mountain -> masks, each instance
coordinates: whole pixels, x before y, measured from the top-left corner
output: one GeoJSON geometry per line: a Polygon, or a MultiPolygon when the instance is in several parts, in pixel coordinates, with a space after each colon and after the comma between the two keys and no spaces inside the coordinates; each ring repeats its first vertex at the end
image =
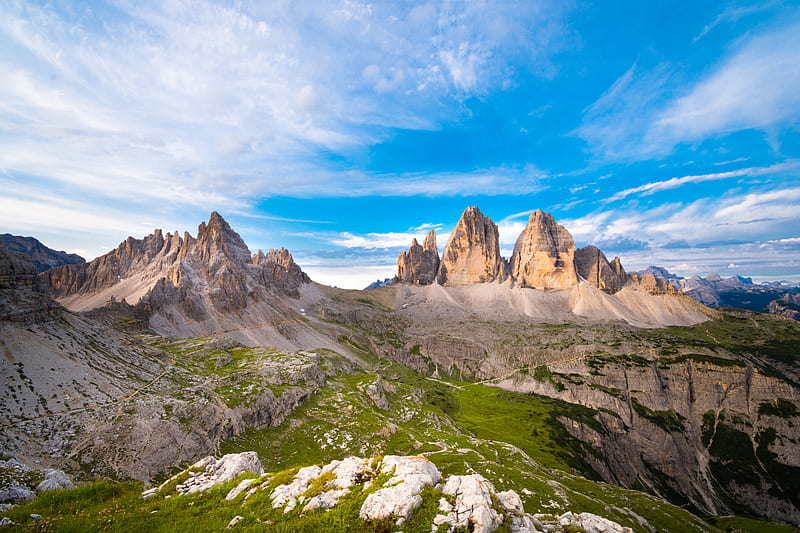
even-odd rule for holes
{"type": "Polygon", "coordinates": [[[51,268],[63,265],[84,263],[86,259],[76,254],[69,253],[62,251],[56,251],[47,247],[35,238],[31,237],[16,236],[7,233],[5,234],[0,234],[0,245],[4,246],[8,250],[20,253],[27,255],[35,267],[40,272],[45,271],[51,268]]]}
{"type": "Polygon", "coordinates": [[[157,333],[176,336],[197,336],[227,332],[228,336],[251,346],[266,345],[298,350],[310,343],[335,348],[337,344],[328,341],[307,326],[308,320],[301,311],[321,296],[320,290],[297,265],[288,251],[283,249],[251,254],[243,240],[217,212],[212,212],[208,222],[199,224],[196,238],[186,232],[181,236],[178,232],[163,234],[160,228],[142,239],[129,238],[112,251],[88,263],[59,267],[41,274],[54,297],[72,311],[88,311],[115,301],[124,301],[149,314],[149,324],[157,333]]]}
{"type": "Polygon", "coordinates": [[[393,278],[385,278],[384,280],[379,279],[371,283],[363,289],[366,290],[373,289],[382,287],[390,285],[394,281],[393,278]]]}
{"type": "MultiPolygon", "coordinates": [[[[420,283],[431,271],[435,235],[403,258],[412,280],[365,291],[340,290],[311,283],[284,249],[251,255],[243,241],[216,212],[198,228],[197,236],[155,233],[143,239],[129,238],[114,251],[85,265],[61,267],[41,275],[67,309],[50,300],[30,267],[10,267],[0,280],[16,279],[17,289],[6,294],[11,308],[29,302],[29,328],[0,321],[0,326],[22,337],[4,368],[16,396],[7,397],[0,446],[2,453],[46,461],[84,480],[105,476],[151,482],[178,465],[187,466],[214,450],[229,454],[256,450],[264,468],[274,472],[354,457],[425,455],[436,462],[444,476],[477,474],[521,495],[525,509],[598,513],[623,526],[652,531],[716,531],[685,511],[705,517],[738,513],[792,522],[799,521],[800,368],[797,363],[800,328],[795,322],[744,311],[711,311],[651,274],[627,274],[618,258],[610,261],[596,248],[575,249],[567,232],[545,213],[532,213],[515,260],[517,276],[540,280],[535,288],[515,278],[509,263],[498,254],[496,225],[476,208],[468,208],[444,251],[433,283],[420,283]],[[53,373],[57,358],[86,362],[82,386],[71,385],[72,370],[53,373]],[[28,367],[26,351],[46,343],[51,354],[28,367]],[[70,334],[59,329],[65,322],[81,326],[70,334]],[[64,398],[53,392],[72,387],[64,398]],[[48,406],[59,398],[67,407],[48,406]]],[[[252,527],[274,515],[250,515],[252,527]]],[[[4,346],[14,337],[2,329],[4,346]]]]}
{"type": "Polygon", "coordinates": [[[408,252],[402,252],[398,259],[397,281],[420,287],[438,285],[447,289],[410,290],[430,308],[433,314],[454,315],[453,307],[468,307],[480,314],[536,317],[545,321],[571,320],[575,315],[594,320],[620,320],[636,326],[645,327],[696,323],[708,319],[710,312],[681,295],[679,290],[651,274],[627,275],[618,257],[610,263],[602,252],[592,245],[576,251],[572,235],[550,215],[540,210],[532,211],[526,226],[518,238],[510,261],[500,256],[497,226],[476,207],[468,207],[462,214],[444,249],[437,275],[432,278],[430,267],[437,251],[429,246],[425,251],[430,259],[422,277],[423,249],[414,239],[408,252]]]}
{"type": "Polygon", "coordinates": [[[783,284],[778,282],[754,284],[751,278],[738,276],[723,278],[717,274],[709,274],[706,278],[696,275],[687,279],[673,275],[663,268],[650,266],[647,270],[638,273],[651,273],[658,278],[662,279],[679,288],[689,297],[709,307],[731,307],[775,314],[797,319],[791,308],[793,297],[800,293],[800,289],[790,284],[783,284]]]}

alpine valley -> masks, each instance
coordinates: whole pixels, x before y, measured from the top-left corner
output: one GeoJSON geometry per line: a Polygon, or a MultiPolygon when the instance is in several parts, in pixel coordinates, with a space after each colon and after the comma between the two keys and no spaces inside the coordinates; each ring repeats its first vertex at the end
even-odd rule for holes
{"type": "MultiPolygon", "coordinates": [[[[497,225],[476,207],[466,208],[440,255],[434,231],[399,255],[395,280],[367,290],[343,290],[312,282],[285,249],[254,252],[216,211],[192,234],[157,230],[141,239],[129,237],[114,250],[87,263],[19,240],[17,248],[0,244],[0,335],[3,400],[0,406],[0,497],[14,505],[3,505],[0,521],[10,531],[377,531],[647,532],[794,531],[800,520],[800,323],[788,317],[729,307],[711,308],[684,294],[679,283],[648,271],[633,274],[593,245],[577,249],[570,233],[547,212],[533,211],[509,258],[501,257],[497,225]],[[36,265],[24,252],[36,251],[36,265]]],[[[684,286],[708,295],[710,284],[701,279],[684,286]]]]}

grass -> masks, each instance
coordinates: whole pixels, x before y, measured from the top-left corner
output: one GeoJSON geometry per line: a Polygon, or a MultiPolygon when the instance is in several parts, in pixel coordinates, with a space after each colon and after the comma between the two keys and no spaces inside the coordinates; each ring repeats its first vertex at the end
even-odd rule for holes
{"type": "Polygon", "coordinates": [[[719,528],[724,531],[740,531],[744,533],[799,533],[800,529],[793,526],[745,517],[731,516],[721,516],[719,517],[713,517],[708,520],[711,524],[719,528]]]}

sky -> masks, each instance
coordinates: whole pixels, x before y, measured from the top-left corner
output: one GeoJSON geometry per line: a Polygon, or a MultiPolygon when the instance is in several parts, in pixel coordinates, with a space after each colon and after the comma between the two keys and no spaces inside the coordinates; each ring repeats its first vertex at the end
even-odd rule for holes
{"type": "Polygon", "coordinates": [[[509,256],[531,210],[545,209],[570,231],[578,246],[595,245],[633,271],[655,264],[683,276],[712,274],[752,276],[755,280],[800,280],[800,4],[792,2],[506,0],[502,1],[235,1],[167,0],[69,1],[6,0],[0,8],[0,232],[37,237],[48,246],[94,258],[114,248],[129,235],[140,238],[157,229],[194,233],[215,209],[239,232],[252,250],[286,247],[314,281],[354,289],[395,274],[397,254],[435,228],[441,252],[463,209],[474,204],[499,225],[502,255],[509,256]]]}

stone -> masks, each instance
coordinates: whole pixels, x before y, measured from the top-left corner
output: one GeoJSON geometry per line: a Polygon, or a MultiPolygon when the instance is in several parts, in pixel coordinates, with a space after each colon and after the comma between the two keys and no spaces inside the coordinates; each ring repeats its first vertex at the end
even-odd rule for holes
{"type": "Polygon", "coordinates": [[[551,214],[537,210],[531,213],[526,226],[517,239],[510,262],[510,274],[517,286],[524,287],[552,289],[565,289],[575,286],[578,282],[574,262],[575,245],[572,237],[566,229],[555,221],[551,214]]]}
{"type": "Polygon", "coordinates": [[[242,521],[244,520],[244,516],[237,515],[229,522],[226,528],[227,529],[231,529],[237,525],[242,521]]]}
{"type": "Polygon", "coordinates": [[[0,502],[8,502],[17,503],[31,501],[35,498],[35,493],[26,487],[19,485],[13,484],[0,489],[0,502]]]}
{"type": "Polygon", "coordinates": [[[422,246],[418,243],[416,239],[413,239],[410,247],[407,252],[401,252],[398,257],[398,272],[396,278],[398,281],[406,283],[414,283],[420,285],[429,285],[435,282],[440,262],[436,241],[436,235],[435,230],[430,230],[426,237],[422,246]]]}
{"type": "Polygon", "coordinates": [[[615,257],[613,261],[609,262],[603,252],[591,245],[575,250],[574,263],[578,275],[592,285],[610,294],[617,292],[627,283],[628,277],[623,268],[619,258],[615,257]]]}
{"type": "Polygon", "coordinates": [[[303,509],[303,513],[319,509],[330,509],[336,506],[341,498],[350,492],[346,489],[341,489],[337,490],[332,490],[324,492],[311,498],[303,509]]]}
{"type": "MultiPolygon", "coordinates": [[[[441,492],[456,497],[448,514],[451,525],[455,528],[461,528],[478,533],[492,533],[502,522],[502,517],[492,507],[492,495],[495,491],[493,485],[482,476],[478,474],[461,476],[455,475],[448,477],[441,492]]],[[[513,506],[513,497],[506,493],[506,497],[513,506]]]]}
{"type": "Polygon", "coordinates": [[[252,451],[235,454],[228,454],[223,457],[213,465],[212,475],[214,479],[214,484],[222,484],[235,478],[241,474],[247,472],[253,473],[259,476],[263,474],[263,469],[257,453],[252,451]]]}
{"type": "Polygon", "coordinates": [[[507,490],[509,491],[498,492],[497,495],[499,502],[507,514],[520,515],[524,514],[524,509],[522,501],[518,494],[513,490],[507,490]]]}
{"type": "Polygon", "coordinates": [[[256,478],[251,478],[243,480],[235,487],[229,491],[225,498],[226,501],[231,501],[237,497],[243,492],[249,488],[256,480],[256,478]]]}
{"type": "Polygon", "coordinates": [[[620,525],[610,520],[591,513],[585,513],[575,514],[569,511],[559,516],[558,521],[561,526],[568,526],[579,527],[583,529],[588,533],[632,533],[631,529],[620,525]]]}
{"type": "Polygon", "coordinates": [[[318,466],[315,465],[299,469],[293,480],[289,484],[277,486],[273,491],[270,496],[273,508],[284,508],[284,512],[288,512],[296,507],[298,503],[298,499],[310,486],[311,481],[319,477],[322,473],[322,468],[318,466]]]}
{"type": "Polygon", "coordinates": [[[449,238],[442,255],[437,277],[438,283],[445,286],[459,286],[506,280],[508,273],[508,265],[500,254],[498,227],[489,217],[485,217],[477,207],[471,206],[464,211],[449,238]]]}
{"type": "Polygon", "coordinates": [[[381,520],[391,517],[397,517],[398,526],[409,518],[412,512],[422,504],[420,493],[425,486],[434,486],[441,480],[441,475],[435,465],[425,458],[420,456],[407,457],[399,456],[385,456],[381,464],[380,471],[384,473],[394,473],[393,477],[386,482],[387,486],[367,496],[360,509],[359,516],[366,520],[381,520]]]}
{"type": "Polygon", "coordinates": [[[53,470],[45,474],[43,481],[38,484],[35,490],[39,493],[50,490],[67,489],[75,487],[69,477],[61,470],[53,470]]]}

